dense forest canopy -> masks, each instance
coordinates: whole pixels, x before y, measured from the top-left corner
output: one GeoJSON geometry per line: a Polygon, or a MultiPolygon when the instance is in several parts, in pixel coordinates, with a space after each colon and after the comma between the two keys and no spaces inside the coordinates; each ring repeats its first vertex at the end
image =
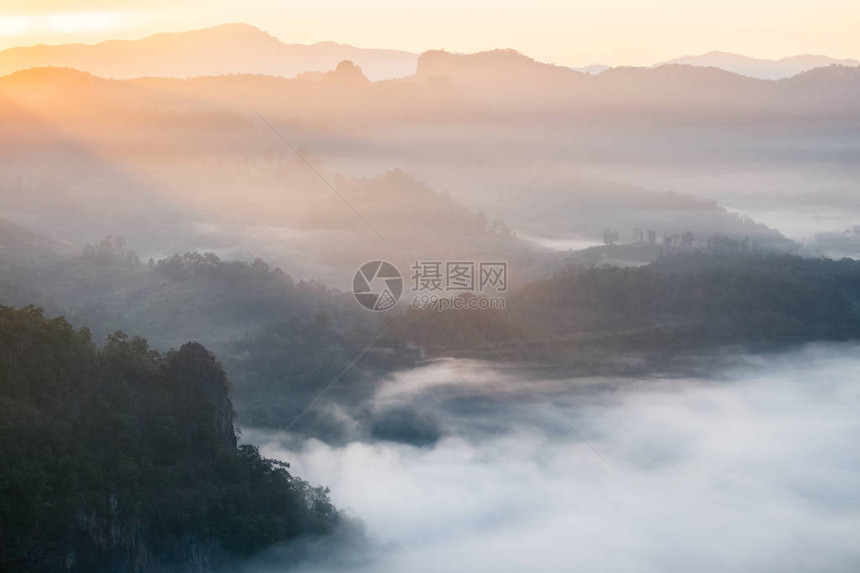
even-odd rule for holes
{"type": "Polygon", "coordinates": [[[587,349],[603,349],[609,352],[638,351],[679,353],[728,345],[745,345],[762,348],[820,340],[842,340],[860,337],[860,262],[848,260],[815,259],[776,253],[750,251],[730,241],[716,241],[708,248],[662,256],[649,264],[632,268],[571,266],[549,278],[528,283],[508,296],[506,309],[486,312],[413,310],[391,320],[395,332],[435,353],[462,353],[499,359],[488,342],[511,358],[540,355],[547,352],[569,357],[587,349]]]}
{"type": "Polygon", "coordinates": [[[277,543],[303,536],[330,533],[343,523],[343,517],[331,504],[325,489],[314,487],[289,473],[287,464],[263,458],[253,445],[237,446],[229,384],[220,363],[201,345],[193,342],[165,354],[151,349],[143,338],[116,333],[99,349],[87,329],[76,330],[62,318],[47,319],[39,308],[0,308],[0,570],[12,572],[134,570],[144,562],[156,563],[188,562],[208,550],[215,569],[277,543]]]}

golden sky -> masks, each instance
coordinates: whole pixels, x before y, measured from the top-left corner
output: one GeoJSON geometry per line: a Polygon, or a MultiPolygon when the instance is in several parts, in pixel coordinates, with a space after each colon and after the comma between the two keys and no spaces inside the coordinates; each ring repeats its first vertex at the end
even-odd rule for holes
{"type": "Polygon", "coordinates": [[[860,59],[860,0],[528,0],[287,0],[0,0],[0,48],[37,43],[96,42],[113,38],[137,38],[161,31],[178,31],[232,22],[243,22],[258,26],[288,43],[311,43],[330,40],[361,46],[421,51],[436,48],[465,52],[511,47],[539,60],[568,65],[585,65],[595,63],[645,65],[684,55],[720,50],[773,59],[805,53],[860,59]]]}

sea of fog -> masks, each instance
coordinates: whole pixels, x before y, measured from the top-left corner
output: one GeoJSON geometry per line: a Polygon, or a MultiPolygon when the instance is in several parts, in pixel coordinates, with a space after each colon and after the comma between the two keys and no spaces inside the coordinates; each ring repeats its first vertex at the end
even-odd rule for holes
{"type": "Polygon", "coordinates": [[[291,436],[245,428],[244,440],[259,444],[265,455],[290,461],[294,473],[314,483],[330,486],[333,501],[362,521],[378,547],[369,559],[352,563],[306,565],[305,571],[424,572],[789,572],[860,571],[860,347],[852,345],[814,345],[785,354],[739,357],[732,367],[704,378],[546,379],[535,373],[464,360],[441,360],[388,377],[379,388],[372,407],[377,411],[404,406],[439,427],[442,437],[433,444],[420,446],[366,439],[335,447],[313,439],[298,442],[291,436]]]}

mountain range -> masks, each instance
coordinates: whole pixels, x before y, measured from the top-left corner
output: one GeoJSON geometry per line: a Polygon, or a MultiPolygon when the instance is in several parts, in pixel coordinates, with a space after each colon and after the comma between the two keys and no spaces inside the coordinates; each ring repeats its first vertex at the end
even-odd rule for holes
{"type": "Polygon", "coordinates": [[[855,67],[860,65],[860,61],[853,59],[838,59],[820,55],[799,55],[776,60],[755,58],[742,55],[718,51],[712,51],[698,56],[685,56],[664,62],[668,64],[674,64],[704,67],[713,67],[755,78],[773,80],[788,78],[815,68],[834,65],[855,67]]]}
{"type": "Polygon", "coordinates": [[[36,45],[11,48],[0,52],[0,76],[23,69],[48,66],[75,68],[108,78],[124,79],[148,76],[184,77],[241,73],[292,77],[304,72],[333,70],[340,61],[349,60],[360,66],[369,79],[376,81],[414,74],[417,54],[397,50],[365,49],[332,42],[322,42],[310,45],[284,43],[258,28],[244,24],[227,24],[209,28],[175,33],[161,33],[137,40],[111,40],[95,44],[36,45]]]}
{"type": "MultiPolygon", "coordinates": [[[[372,82],[409,76],[416,73],[420,54],[401,50],[367,49],[334,42],[322,42],[310,45],[285,43],[264,31],[248,24],[232,23],[208,28],[181,32],[160,33],[136,40],[111,40],[95,44],[72,44],[21,46],[0,51],[0,76],[35,67],[70,67],[108,78],[123,79],[151,76],[184,78],[198,76],[234,74],[257,74],[291,77],[308,72],[323,72],[333,70],[340,61],[349,60],[356,64],[372,82]]],[[[759,59],[736,54],[715,51],[697,56],[685,56],[657,64],[676,64],[703,67],[713,67],[759,79],[782,79],[819,67],[833,65],[858,66],[860,61],[851,59],[839,59],[816,55],[801,55],[775,60],[759,59]]],[[[602,73],[611,68],[602,64],[569,69],[591,75],[602,73]]]]}

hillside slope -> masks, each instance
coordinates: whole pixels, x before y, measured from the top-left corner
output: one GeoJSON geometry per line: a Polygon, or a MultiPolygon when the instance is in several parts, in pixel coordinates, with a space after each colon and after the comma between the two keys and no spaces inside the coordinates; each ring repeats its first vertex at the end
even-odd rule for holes
{"type": "Polygon", "coordinates": [[[101,350],[94,345],[87,330],[75,331],[63,318],[46,319],[38,309],[0,307],[0,468],[0,570],[11,573],[134,571],[140,573],[224,571],[239,560],[277,543],[305,535],[326,535],[339,527],[343,518],[327,499],[327,492],[290,475],[285,464],[262,458],[254,446],[237,447],[229,385],[218,361],[197,342],[164,355],[149,349],[145,340],[116,333],[101,350]]]}

